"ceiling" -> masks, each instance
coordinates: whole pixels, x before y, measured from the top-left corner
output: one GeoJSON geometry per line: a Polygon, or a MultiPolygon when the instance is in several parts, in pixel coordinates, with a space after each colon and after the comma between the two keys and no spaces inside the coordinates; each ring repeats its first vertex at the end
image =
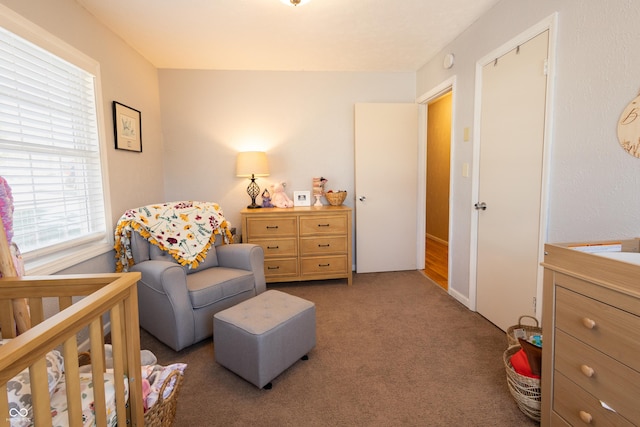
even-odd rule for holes
{"type": "Polygon", "coordinates": [[[500,0],[312,0],[306,4],[294,7],[285,5],[279,0],[75,0],[158,68],[233,70],[321,71],[416,71],[500,0]]]}

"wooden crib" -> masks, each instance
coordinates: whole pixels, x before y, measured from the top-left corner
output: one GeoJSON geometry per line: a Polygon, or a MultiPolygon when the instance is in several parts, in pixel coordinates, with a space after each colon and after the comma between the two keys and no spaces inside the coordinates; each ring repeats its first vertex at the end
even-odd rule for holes
{"type": "MultiPolygon", "coordinates": [[[[80,331],[88,331],[91,355],[91,374],[94,385],[104,384],[105,368],[104,345],[104,319],[109,316],[113,354],[113,379],[123,378],[112,382],[115,389],[115,411],[118,426],[144,426],[141,380],[138,308],[136,283],[140,278],[140,273],[117,273],[88,275],[6,277],[0,279],[0,330],[3,339],[12,339],[0,347],[0,427],[12,426],[12,417],[23,415],[10,407],[7,395],[7,383],[24,369],[29,368],[32,408],[29,422],[38,427],[52,425],[46,355],[57,348],[64,358],[64,376],[69,426],[83,426],[77,336],[80,331]],[[27,297],[32,327],[16,337],[12,300],[27,297]],[[44,319],[43,298],[57,298],[60,311],[48,319],[44,319]],[[128,385],[128,401],[126,397],[125,377],[128,385]],[[74,304],[73,297],[83,297],[74,304]]],[[[98,426],[106,425],[107,411],[114,411],[105,404],[105,387],[93,386],[95,419],[98,426]]]]}

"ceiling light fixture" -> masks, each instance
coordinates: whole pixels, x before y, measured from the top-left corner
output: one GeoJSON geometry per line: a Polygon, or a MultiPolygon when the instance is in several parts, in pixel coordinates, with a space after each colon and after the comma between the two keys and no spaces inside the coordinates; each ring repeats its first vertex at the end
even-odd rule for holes
{"type": "Polygon", "coordinates": [[[303,5],[311,0],[281,0],[281,2],[290,6],[294,6],[303,5]]]}

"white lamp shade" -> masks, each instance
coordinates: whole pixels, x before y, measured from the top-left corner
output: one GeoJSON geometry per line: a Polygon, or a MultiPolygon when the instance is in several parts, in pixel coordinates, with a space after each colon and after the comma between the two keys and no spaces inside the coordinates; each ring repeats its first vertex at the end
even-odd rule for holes
{"type": "Polygon", "coordinates": [[[237,154],[236,175],[239,177],[264,177],[269,175],[269,170],[267,157],[265,152],[252,151],[250,152],[242,152],[237,154]]]}

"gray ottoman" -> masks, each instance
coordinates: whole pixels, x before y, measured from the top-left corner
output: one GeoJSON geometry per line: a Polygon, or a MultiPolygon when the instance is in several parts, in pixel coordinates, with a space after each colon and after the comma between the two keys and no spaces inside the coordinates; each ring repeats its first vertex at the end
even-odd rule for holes
{"type": "Polygon", "coordinates": [[[309,301],[275,290],[269,290],[261,294],[214,315],[213,325],[214,329],[214,348],[215,358],[218,363],[260,388],[267,386],[277,376],[309,352],[316,343],[315,304],[309,301]]]}

